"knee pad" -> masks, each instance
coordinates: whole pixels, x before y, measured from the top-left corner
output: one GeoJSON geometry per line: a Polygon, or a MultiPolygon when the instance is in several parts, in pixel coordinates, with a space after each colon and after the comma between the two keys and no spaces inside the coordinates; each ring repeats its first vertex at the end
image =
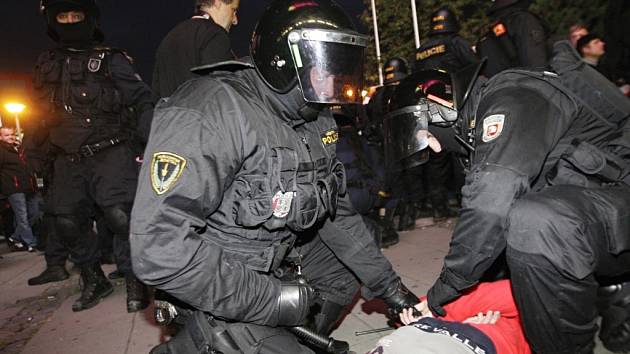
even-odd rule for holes
{"type": "Polygon", "coordinates": [[[87,231],[89,229],[88,224],[88,220],[74,215],[60,215],[55,218],[54,224],[56,231],[64,237],[80,237],[82,233],[87,231]]]}
{"type": "Polygon", "coordinates": [[[108,207],[103,210],[104,214],[105,221],[107,222],[107,227],[115,234],[120,237],[123,236],[128,236],[129,232],[130,207],[123,205],[117,205],[108,207]]]}

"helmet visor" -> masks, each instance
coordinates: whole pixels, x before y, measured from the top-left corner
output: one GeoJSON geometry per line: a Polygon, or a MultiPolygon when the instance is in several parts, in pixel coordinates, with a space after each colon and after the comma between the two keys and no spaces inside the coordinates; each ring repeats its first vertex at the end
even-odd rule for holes
{"type": "Polygon", "coordinates": [[[299,83],[305,100],[314,103],[337,104],[361,103],[361,90],[363,82],[364,51],[367,44],[367,37],[357,34],[351,34],[344,32],[316,29],[303,29],[292,31],[288,37],[289,45],[293,57],[299,83]]]}

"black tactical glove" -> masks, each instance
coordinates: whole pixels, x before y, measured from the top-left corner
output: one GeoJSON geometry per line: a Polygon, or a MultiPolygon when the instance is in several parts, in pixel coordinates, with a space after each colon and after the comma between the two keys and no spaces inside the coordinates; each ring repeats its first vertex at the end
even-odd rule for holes
{"type": "Polygon", "coordinates": [[[300,279],[299,280],[285,281],[281,282],[281,292],[278,298],[278,311],[279,315],[278,324],[280,326],[297,326],[301,325],[305,322],[311,306],[314,302],[317,294],[314,289],[309,286],[304,280],[300,279]]]}
{"type": "Polygon", "coordinates": [[[388,311],[391,318],[398,321],[399,315],[403,309],[410,308],[414,308],[414,306],[420,302],[419,298],[414,294],[402,283],[400,279],[397,279],[386,291],[383,295],[382,298],[389,308],[388,311]]]}
{"type": "Polygon", "coordinates": [[[439,277],[438,279],[431,288],[428,292],[427,297],[428,306],[434,315],[437,315],[443,318],[446,314],[446,310],[441,306],[458,298],[461,294],[456,289],[442,281],[439,277]]]}

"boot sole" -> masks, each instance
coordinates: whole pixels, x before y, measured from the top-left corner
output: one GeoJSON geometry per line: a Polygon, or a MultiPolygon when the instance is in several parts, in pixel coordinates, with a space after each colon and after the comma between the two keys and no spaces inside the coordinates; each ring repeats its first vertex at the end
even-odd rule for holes
{"type": "Polygon", "coordinates": [[[69,278],[69,275],[64,276],[66,277],[52,279],[41,282],[37,281],[38,282],[31,282],[31,279],[29,279],[27,283],[28,283],[29,286],[34,286],[41,285],[54,282],[58,282],[66,280],[69,278]]]}
{"type": "Polygon", "coordinates": [[[86,304],[80,308],[75,309],[74,305],[72,308],[73,312],[79,312],[84,310],[89,309],[95,306],[99,303],[101,302],[101,300],[113,293],[113,287],[110,287],[106,292],[102,294],[94,301],[87,304],[86,304]]]}

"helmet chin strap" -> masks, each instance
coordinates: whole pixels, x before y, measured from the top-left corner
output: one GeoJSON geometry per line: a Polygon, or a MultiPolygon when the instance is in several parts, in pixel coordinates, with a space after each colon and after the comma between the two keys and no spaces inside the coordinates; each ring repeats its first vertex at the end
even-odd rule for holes
{"type": "Polygon", "coordinates": [[[300,117],[306,121],[312,121],[316,120],[320,112],[325,109],[327,105],[319,103],[315,103],[305,102],[303,106],[297,111],[300,117]]]}

